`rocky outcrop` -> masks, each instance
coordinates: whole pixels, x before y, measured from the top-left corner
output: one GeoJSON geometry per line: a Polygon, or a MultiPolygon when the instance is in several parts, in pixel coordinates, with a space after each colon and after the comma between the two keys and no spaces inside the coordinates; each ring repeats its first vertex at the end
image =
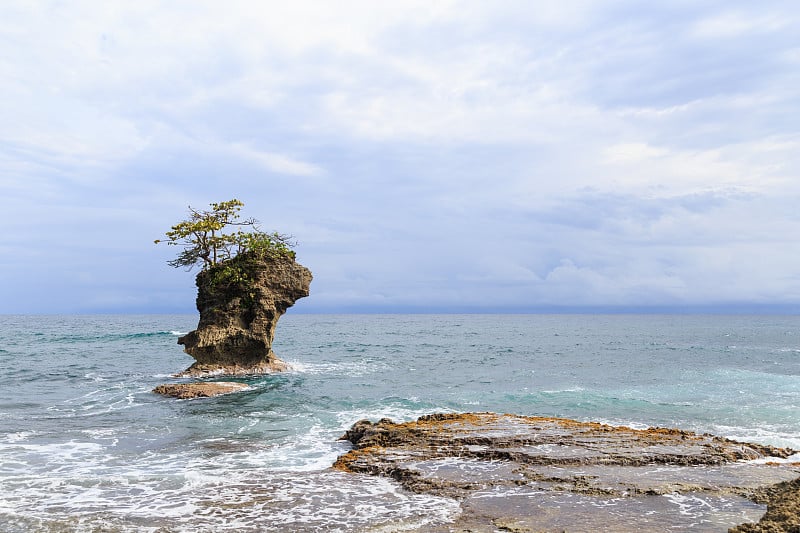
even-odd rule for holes
{"type": "Polygon", "coordinates": [[[800,533],[800,478],[791,481],[780,483],[764,490],[764,498],[767,504],[767,511],[757,523],[746,523],[731,529],[729,533],[800,533]]]}
{"type": "Polygon", "coordinates": [[[154,393],[176,398],[181,399],[188,399],[212,397],[239,391],[249,389],[248,385],[242,383],[232,382],[198,382],[194,383],[166,384],[157,386],[153,391],[154,393]]]}
{"type": "Polygon", "coordinates": [[[764,512],[765,490],[776,483],[786,482],[800,476],[800,464],[785,462],[795,451],[729,440],[675,429],[653,428],[642,430],[562,419],[475,413],[430,415],[413,422],[396,424],[389,420],[358,422],[342,437],[353,444],[353,449],[339,458],[333,467],[344,471],[390,477],[411,491],[455,498],[461,501],[462,514],[456,523],[426,531],[594,531],[637,532],[679,530],[684,531],[724,531],[743,522],[756,522],[764,512]]]}
{"type": "Polygon", "coordinates": [[[216,374],[237,375],[258,374],[284,370],[287,365],[272,352],[272,344],[278,319],[300,298],[308,296],[312,273],[289,255],[259,259],[251,254],[242,254],[199,273],[196,280],[198,291],[196,303],[200,316],[197,329],[178,339],[178,343],[183,345],[186,352],[197,360],[183,375],[199,375],[216,374]]]}

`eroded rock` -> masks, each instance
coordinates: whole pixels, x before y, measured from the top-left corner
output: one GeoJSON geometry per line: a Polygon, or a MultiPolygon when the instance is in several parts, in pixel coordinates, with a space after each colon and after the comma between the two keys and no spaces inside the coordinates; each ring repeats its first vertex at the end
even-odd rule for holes
{"type": "Polygon", "coordinates": [[[260,259],[246,253],[199,273],[196,280],[198,291],[196,303],[200,316],[197,329],[178,339],[178,343],[183,345],[186,352],[197,360],[183,375],[198,376],[211,374],[242,375],[269,373],[286,369],[286,364],[271,351],[275,330],[279,317],[300,298],[308,296],[312,273],[289,256],[269,257],[260,259]]]}
{"type": "Polygon", "coordinates": [[[800,478],[794,480],[777,484],[764,490],[764,495],[767,505],[767,511],[757,523],[745,523],[731,529],[730,533],[800,533],[800,478]]]}
{"type": "Polygon", "coordinates": [[[757,521],[764,512],[765,488],[799,477],[800,465],[784,462],[794,451],[672,429],[656,428],[641,430],[564,419],[475,413],[430,415],[408,423],[396,424],[389,420],[357,422],[343,437],[353,443],[353,450],[339,457],[333,467],[351,472],[390,477],[409,490],[460,499],[463,513],[456,524],[441,527],[441,531],[495,531],[499,529],[519,531],[664,531],[668,530],[723,531],[740,523],[757,521]],[[763,460],[771,457],[783,464],[763,460]]]}

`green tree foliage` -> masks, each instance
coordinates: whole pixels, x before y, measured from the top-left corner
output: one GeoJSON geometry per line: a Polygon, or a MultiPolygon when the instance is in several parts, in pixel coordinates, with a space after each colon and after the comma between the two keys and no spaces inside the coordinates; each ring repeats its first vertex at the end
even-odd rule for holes
{"type": "Polygon", "coordinates": [[[290,236],[277,233],[267,233],[260,230],[256,219],[240,219],[240,211],[244,204],[236,198],[228,201],[210,204],[210,210],[198,210],[189,206],[189,218],[173,226],[166,234],[166,239],[156,239],[155,244],[165,242],[169,245],[181,246],[182,250],[176,258],[168,262],[169,266],[192,268],[198,264],[204,270],[245,253],[261,258],[284,256],[294,257],[290,236]]]}

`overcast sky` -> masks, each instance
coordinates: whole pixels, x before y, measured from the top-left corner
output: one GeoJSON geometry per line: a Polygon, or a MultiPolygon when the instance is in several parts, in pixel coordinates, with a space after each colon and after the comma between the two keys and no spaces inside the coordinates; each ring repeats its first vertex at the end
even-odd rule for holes
{"type": "Polygon", "coordinates": [[[176,249],[152,244],[188,210],[235,197],[246,203],[242,214],[260,219],[264,227],[295,235],[299,260],[315,273],[310,296],[296,305],[299,312],[376,311],[518,311],[580,307],[625,308],[766,305],[800,310],[800,10],[795,1],[418,1],[364,2],[174,1],[3,1],[0,13],[0,313],[194,312],[194,273],[166,266],[176,249]]]}

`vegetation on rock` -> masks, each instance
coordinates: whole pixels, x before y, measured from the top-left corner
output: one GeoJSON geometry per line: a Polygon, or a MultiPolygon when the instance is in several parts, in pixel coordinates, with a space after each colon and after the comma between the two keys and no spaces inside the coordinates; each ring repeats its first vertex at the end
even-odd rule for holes
{"type": "MultiPolygon", "coordinates": [[[[180,246],[183,248],[178,257],[167,263],[174,268],[185,267],[190,270],[199,264],[204,271],[243,255],[257,259],[284,257],[294,258],[293,245],[290,236],[275,232],[269,233],[262,231],[259,227],[259,222],[254,218],[240,219],[240,211],[244,204],[239,200],[233,199],[228,201],[210,204],[210,210],[198,210],[189,206],[189,218],[178,223],[166,232],[166,240],[158,239],[153,242],[157,244],[164,242],[168,245],[180,246]],[[249,228],[248,232],[241,228],[249,228]]],[[[241,270],[230,265],[234,269],[228,272],[229,268],[219,269],[218,275],[234,279],[241,270]]]]}
{"type": "Polygon", "coordinates": [[[297,262],[289,236],[261,231],[255,219],[240,219],[243,203],[235,199],[224,202],[212,203],[209,210],[199,210],[189,207],[189,218],[173,226],[166,234],[166,239],[154,241],[182,247],[181,253],[168,264],[174,267],[201,267],[195,279],[198,290],[196,306],[200,316],[197,328],[179,338],[178,342],[196,361],[184,375],[204,375],[210,373],[241,375],[258,374],[283,370],[288,366],[278,359],[271,348],[277,321],[297,299],[308,296],[312,273],[297,262]]]}

